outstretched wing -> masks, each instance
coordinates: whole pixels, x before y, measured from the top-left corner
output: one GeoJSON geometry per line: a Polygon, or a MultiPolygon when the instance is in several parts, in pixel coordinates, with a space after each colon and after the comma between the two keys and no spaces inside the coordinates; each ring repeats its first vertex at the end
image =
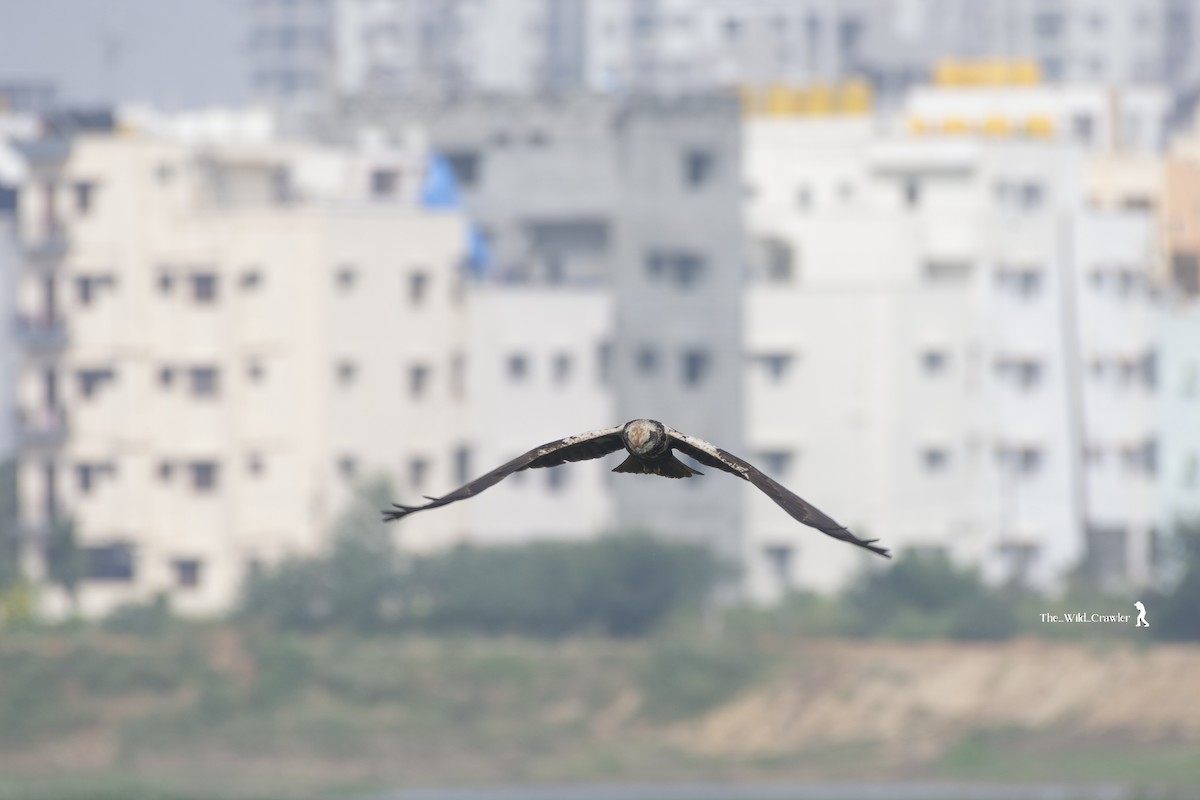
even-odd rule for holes
{"type": "Polygon", "coordinates": [[[673,447],[705,465],[731,473],[748,481],[770,498],[793,518],[830,536],[859,546],[886,557],[891,558],[889,550],[874,545],[875,540],[864,540],[857,537],[842,525],[744,460],[703,440],[686,435],[667,427],[666,431],[673,447]]]}
{"type": "Polygon", "coordinates": [[[384,521],[396,520],[414,512],[438,507],[471,497],[489,488],[513,473],[526,469],[558,466],[564,463],[598,458],[621,449],[624,445],[622,438],[623,425],[568,437],[539,446],[439,498],[428,498],[431,502],[421,506],[406,506],[394,503],[395,510],[383,510],[384,521]]]}

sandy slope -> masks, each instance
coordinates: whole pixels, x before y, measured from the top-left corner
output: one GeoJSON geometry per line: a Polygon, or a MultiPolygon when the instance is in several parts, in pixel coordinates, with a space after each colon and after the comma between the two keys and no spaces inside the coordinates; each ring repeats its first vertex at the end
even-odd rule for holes
{"type": "Polygon", "coordinates": [[[1200,646],[1126,647],[1024,640],[997,644],[852,642],[820,642],[790,647],[785,666],[775,678],[708,715],[703,721],[673,730],[672,739],[687,750],[714,755],[772,755],[837,743],[880,742],[888,755],[899,758],[931,758],[971,729],[1006,728],[1060,730],[1088,737],[1116,736],[1139,741],[1200,741],[1200,646]]]}

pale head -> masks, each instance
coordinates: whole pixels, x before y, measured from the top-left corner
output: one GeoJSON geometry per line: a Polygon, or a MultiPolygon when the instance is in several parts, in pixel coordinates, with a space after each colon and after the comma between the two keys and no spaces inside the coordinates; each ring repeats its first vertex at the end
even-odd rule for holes
{"type": "Polygon", "coordinates": [[[663,450],[666,442],[665,426],[658,421],[645,419],[637,419],[626,424],[623,433],[625,443],[630,452],[639,456],[655,455],[663,450]]]}

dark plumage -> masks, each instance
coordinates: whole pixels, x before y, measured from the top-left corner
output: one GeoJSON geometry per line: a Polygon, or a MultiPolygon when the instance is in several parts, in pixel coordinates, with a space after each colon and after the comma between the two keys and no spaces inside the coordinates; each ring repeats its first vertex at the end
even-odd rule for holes
{"type": "Polygon", "coordinates": [[[745,479],[769,497],[795,519],[828,535],[890,558],[889,550],[874,545],[875,540],[861,540],[843,526],[744,460],[705,441],[681,433],[655,420],[638,419],[619,426],[564,438],[533,449],[440,498],[426,497],[432,502],[419,506],[393,505],[395,509],[383,511],[385,521],[397,520],[409,514],[442,506],[474,496],[514,473],[525,469],[553,467],[564,463],[598,458],[625,448],[629,455],[613,472],[657,475],[670,478],[684,478],[702,474],[677,459],[673,451],[679,451],[700,463],[745,479]]]}

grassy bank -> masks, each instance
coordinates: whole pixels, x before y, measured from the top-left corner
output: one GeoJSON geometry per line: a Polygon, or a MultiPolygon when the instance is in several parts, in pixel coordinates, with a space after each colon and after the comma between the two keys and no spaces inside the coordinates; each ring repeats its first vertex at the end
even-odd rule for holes
{"type": "Polygon", "coordinates": [[[285,635],[247,627],[178,625],[153,638],[101,635],[93,631],[5,633],[0,642],[0,798],[7,797],[307,796],[322,790],[349,791],[390,785],[630,781],[932,778],[1098,780],[1200,787],[1200,766],[1189,758],[1200,739],[1177,704],[1159,696],[1200,667],[1200,648],[1137,648],[1115,645],[1029,642],[974,644],[856,642],[728,633],[716,642],[677,634],[637,642],[579,638],[553,643],[514,638],[285,635]],[[1122,704],[1123,712],[1087,716],[1087,697],[1040,673],[1056,663],[1094,665],[1087,679],[1111,687],[1096,704],[1122,704]],[[989,692],[1024,697],[1025,685],[997,686],[1007,680],[1028,682],[1030,710],[1008,714],[1005,701],[987,705],[989,692]],[[1146,696],[1121,696],[1140,687],[1146,696]]]}

